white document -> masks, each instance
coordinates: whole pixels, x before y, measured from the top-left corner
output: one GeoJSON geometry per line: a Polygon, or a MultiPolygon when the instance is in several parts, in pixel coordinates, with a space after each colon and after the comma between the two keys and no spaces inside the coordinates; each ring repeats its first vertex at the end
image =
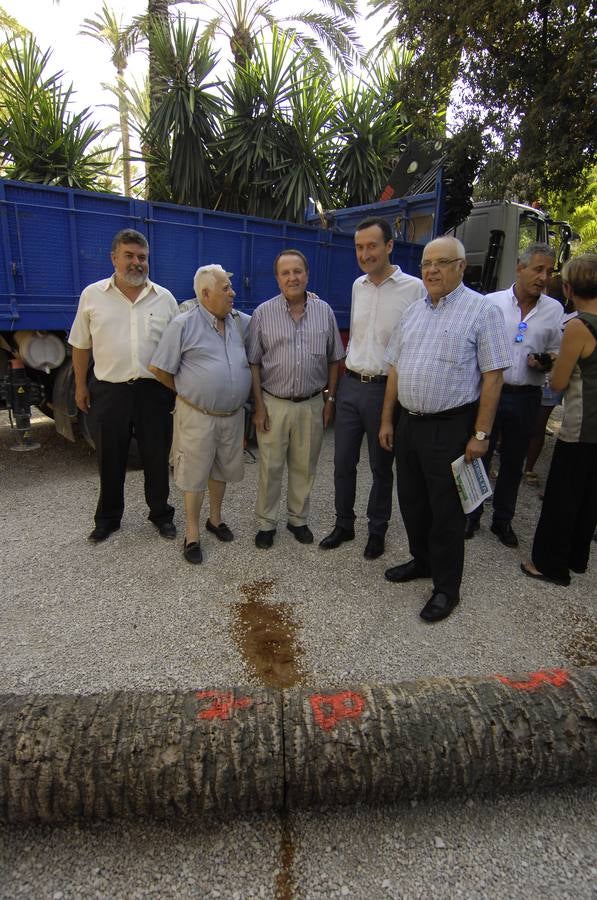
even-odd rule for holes
{"type": "Polygon", "coordinates": [[[463,455],[451,463],[454,477],[464,512],[468,514],[478,507],[483,501],[492,495],[492,491],[486,471],[481,459],[476,459],[470,463],[466,462],[463,455]]]}

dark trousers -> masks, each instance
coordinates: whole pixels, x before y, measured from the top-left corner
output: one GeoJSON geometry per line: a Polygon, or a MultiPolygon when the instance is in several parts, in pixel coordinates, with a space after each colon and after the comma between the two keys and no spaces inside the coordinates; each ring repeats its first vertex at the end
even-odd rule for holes
{"type": "Polygon", "coordinates": [[[536,568],[546,576],[567,579],[570,570],[581,573],[587,569],[591,546],[591,541],[597,525],[597,444],[581,443],[569,443],[558,440],[555,447],[547,481],[542,509],[533,542],[532,561],[536,568]]]}
{"type": "Polygon", "coordinates": [[[337,525],[344,528],[352,528],[355,518],[354,507],[356,492],[357,466],[359,462],[363,434],[367,436],[369,460],[373,481],[369,496],[367,510],[369,533],[384,536],[391,516],[393,479],[393,454],[379,445],[379,430],[386,383],[363,383],[345,375],[340,382],[336,403],[334,470],[335,502],[337,525]]]}
{"type": "Polygon", "coordinates": [[[120,523],[124,508],[124,485],[130,440],[134,431],[138,446],[144,473],[145,498],[150,511],[149,519],[158,525],[173,520],[174,508],[168,504],[169,484],[169,454],[172,437],[172,413],[174,394],[154,379],[139,379],[131,383],[111,383],[92,379],[90,386],[91,407],[89,415],[90,431],[95,442],[100,476],[100,494],[94,521],[99,525],[114,526],[120,523]]]}
{"type": "MultiPolygon", "coordinates": [[[[513,393],[502,392],[495,419],[488,451],[482,461],[488,473],[497,440],[500,440],[500,464],[498,477],[495,484],[493,500],[493,521],[501,523],[511,523],[515,513],[518,491],[529,442],[535,429],[538,411],[541,401],[541,390],[538,388],[530,392],[513,393]]],[[[478,521],[484,509],[482,505],[469,515],[473,521],[478,521]]]]}
{"type": "Polygon", "coordinates": [[[476,409],[469,409],[445,419],[422,419],[402,411],[397,430],[397,483],[399,504],[408,536],[411,555],[420,566],[430,571],[435,591],[444,593],[453,598],[459,595],[464,559],[464,530],[465,518],[450,464],[462,454],[471,435],[476,409]]]}

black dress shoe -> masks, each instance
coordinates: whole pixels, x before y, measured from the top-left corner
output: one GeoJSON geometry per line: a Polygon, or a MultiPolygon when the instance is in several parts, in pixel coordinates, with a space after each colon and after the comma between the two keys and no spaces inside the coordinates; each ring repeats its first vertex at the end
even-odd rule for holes
{"type": "Polygon", "coordinates": [[[219,541],[225,542],[229,542],[234,539],[234,535],[228,526],[223,522],[216,526],[212,524],[209,517],[205,525],[207,531],[215,535],[219,541]]]}
{"type": "Polygon", "coordinates": [[[413,559],[406,563],[395,566],[390,568],[385,571],[384,576],[387,580],[396,583],[401,583],[413,580],[430,577],[430,572],[425,569],[421,566],[413,559]]]}
{"type": "Polygon", "coordinates": [[[454,599],[442,592],[434,592],[420,613],[420,617],[428,622],[436,622],[446,618],[453,610],[459,602],[460,599],[457,595],[454,599]]]}
{"type": "Polygon", "coordinates": [[[170,521],[170,522],[157,523],[153,523],[158,530],[160,536],[166,539],[172,540],[176,538],[177,531],[174,523],[170,521]]]}
{"type": "Polygon", "coordinates": [[[471,517],[467,516],[465,524],[464,535],[464,539],[467,540],[472,539],[477,531],[480,529],[480,521],[472,519],[471,517]]]}
{"type": "Polygon", "coordinates": [[[112,526],[96,525],[95,527],[88,537],[88,541],[92,543],[99,543],[107,539],[111,534],[120,529],[120,524],[112,526]]]}
{"type": "Polygon", "coordinates": [[[259,530],[255,537],[255,544],[257,548],[264,549],[270,548],[273,544],[274,536],[276,532],[276,528],[272,530],[259,530]]]}
{"type": "Polygon", "coordinates": [[[494,521],[491,526],[491,530],[499,539],[501,543],[508,547],[513,548],[518,547],[518,539],[509,522],[496,522],[494,521]]]}
{"type": "Polygon", "coordinates": [[[344,542],[353,540],[355,536],[354,528],[346,528],[336,525],[331,533],[321,540],[319,544],[320,548],[325,549],[334,549],[340,546],[344,542]]]}
{"type": "Polygon", "coordinates": [[[307,525],[296,526],[288,523],[287,528],[294,536],[299,543],[304,544],[309,544],[313,543],[313,534],[307,525]]]}
{"type": "Polygon", "coordinates": [[[385,540],[383,536],[375,534],[370,534],[364,552],[364,557],[367,559],[376,559],[384,553],[385,547],[385,540]]]}
{"type": "Polygon", "coordinates": [[[185,559],[192,564],[200,564],[203,560],[200,542],[198,541],[188,543],[185,537],[183,547],[183,554],[185,559]]]}

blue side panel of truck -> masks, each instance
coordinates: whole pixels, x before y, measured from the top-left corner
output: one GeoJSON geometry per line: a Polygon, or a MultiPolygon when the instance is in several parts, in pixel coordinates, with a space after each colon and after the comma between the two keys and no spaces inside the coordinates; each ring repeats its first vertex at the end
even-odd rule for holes
{"type": "MultiPolygon", "coordinates": [[[[0,331],[34,330],[69,331],[82,287],[111,274],[110,248],[113,235],[122,228],[135,228],[147,236],[150,246],[150,278],[170,289],[179,302],[193,296],[192,275],[200,264],[218,263],[234,273],[233,284],[237,294],[236,307],[247,312],[278,291],[272,272],[272,260],[281,249],[293,247],[301,250],[310,262],[310,287],[333,306],[340,328],[348,328],[352,282],[360,273],[355,260],[352,234],[283,222],[162,203],[147,202],[119,196],[0,180],[0,331]]],[[[417,275],[423,244],[404,242],[395,244],[394,260],[403,270],[417,275]]],[[[434,214],[435,197],[429,194],[429,213],[434,214]]]]}

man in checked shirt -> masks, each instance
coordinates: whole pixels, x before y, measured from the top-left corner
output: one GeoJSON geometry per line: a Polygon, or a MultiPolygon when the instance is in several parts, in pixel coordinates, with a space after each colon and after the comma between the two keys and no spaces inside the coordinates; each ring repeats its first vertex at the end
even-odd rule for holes
{"type": "Polygon", "coordinates": [[[307,292],[308,263],[301,251],[290,249],[280,252],[274,262],[274,273],[281,293],[258,306],[252,316],[249,331],[248,359],[251,366],[257,439],[260,453],[260,464],[256,511],[259,529],[255,538],[255,545],[263,550],[272,546],[277,526],[284,465],[288,467],[287,527],[301,544],[313,543],[313,535],[307,524],[310,496],[325,428],[333,419],[339,361],[344,357],[344,350],[333,311],[327,303],[307,292]]]}
{"type": "Polygon", "coordinates": [[[389,366],[379,437],[382,446],[389,450],[394,446],[393,410],[398,399],[402,408],[396,435],[398,497],[413,559],[385,571],[387,580],[398,583],[430,577],[434,585],[431,596],[419,615],[430,623],[446,618],[458,603],[463,568],[465,519],[450,464],[463,454],[469,462],[486,454],[502,384],[502,373],[512,362],[502,312],[492,302],[461,284],[466,264],[464,248],[458,239],[444,236],[429,243],[422,253],[421,272],[427,295],[407,308],[387,347],[385,361],[389,366]]]}

